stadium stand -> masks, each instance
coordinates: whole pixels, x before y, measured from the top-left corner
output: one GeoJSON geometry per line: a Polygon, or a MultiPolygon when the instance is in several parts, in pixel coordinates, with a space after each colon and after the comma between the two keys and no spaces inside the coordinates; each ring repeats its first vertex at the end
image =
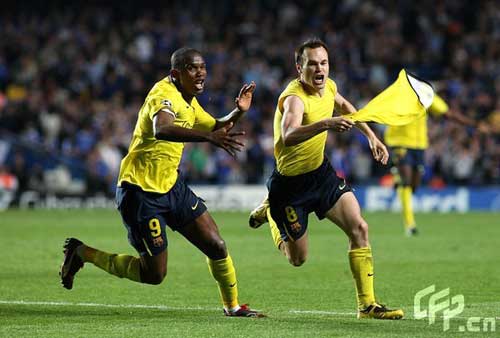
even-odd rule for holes
{"type": "MultiPolygon", "coordinates": [[[[14,5],[0,15],[0,165],[17,178],[19,190],[56,191],[70,194],[103,193],[112,197],[121,158],[126,151],[142,100],[155,82],[168,74],[170,52],[186,44],[203,51],[210,71],[206,90],[199,99],[210,113],[219,116],[231,110],[241,83],[253,80],[258,84],[254,104],[239,128],[247,131],[246,148],[235,160],[220,150],[205,144],[187,145],[182,164],[191,183],[227,184],[232,183],[263,183],[273,167],[272,121],[276,99],[293,70],[290,58],[297,43],[313,35],[321,37],[330,47],[331,73],[346,97],[359,108],[395,79],[399,70],[404,67],[436,84],[451,106],[474,119],[488,121],[496,135],[485,136],[447,120],[431,122],[429,131],[431,147],[426,153],[427,168],[424,182],[431,185],[464,184],[487,185],[500,183],[500,151],[498,134],[500,126],[500,5],[494,1],[381,1],[313,1],[305,5],[298,2],[259,1],[241,3],[226,1],[177,1],[167,9],[147,7],[127,2],[116,5],[84,5],[77,11],[55,6],[14,5]]],[[[358,132],[344,134],[330,133],[327,151],[334,167],[355,184],[377,183],[390,170],[371,161],[368,145],[358,132]]],[[[383,126],[376,125],[377,133],[383,133],[383,126]]]]}

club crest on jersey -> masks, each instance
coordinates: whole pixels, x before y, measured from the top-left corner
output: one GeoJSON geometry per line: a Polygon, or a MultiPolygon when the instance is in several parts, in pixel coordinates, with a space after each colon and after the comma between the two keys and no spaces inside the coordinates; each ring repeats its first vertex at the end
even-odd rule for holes
{"type": "Polygon", "coordinates": [[[161,104],[166,107],[168,108],[172,108],[172,104],[171,101],[167,100],[169,99],[165,99],[161,101],[161,104]]]}
{"type": "Polygon", "coordinates": [[[295,233],[298,233],[301,229],[301,224],[297,222],[294,223],[290,225],[291,230],[295,233]]]}
{"type": "Polygon", "coordinates": [[[160,235],[159,237],[153,238],[153,245],[156,247],[161,247],[163,245],[164,241],[160,235]]]}

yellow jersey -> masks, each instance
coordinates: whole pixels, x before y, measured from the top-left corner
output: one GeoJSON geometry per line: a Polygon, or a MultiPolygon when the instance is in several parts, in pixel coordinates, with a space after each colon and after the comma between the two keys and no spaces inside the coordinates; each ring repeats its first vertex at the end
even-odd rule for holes
{"type": "Polygon", "coordinates": [[[190,105],[186,102],[169,76],[155,84],[148,94],[139,112],[131,143],[127,154],[122,161],[118,181],[119,186],[125,181],[139,186],[145,191],[160,193],[167,193],[176,182],[178,175],[178,169],[185,143],[159,140],[154,137],[153,118],[161,109],[167,109],[175,114],[174,125],[186,128],[210,131],[215,127],[215,119],[202,108],[194,96],[190,105]]]}
{"type": "Polygon", "coordinates": [[[333,115],[337,87],[334,81],[330,79],[327,80],[323,96],[311,95],[304,90],[303,86],[299,80],[297,79],[291,81],[279,97],[274,119],[274,153],[278,172],[285,176],[294,176],[306,173],[315,170],[322,164],[324,157],[324,152],[327,136],[327,131],[321,133],[299,144],[292,146],[285,146],[282,137],[281,124],[284,110],[283,105],[285,98],[292,95],[300,98],[304,105],[304,112],[302,125],[308,125],[329,117],[333,115]]]}
{"type": "MultiPolygon", "coordinates": [[[[391,147],[399,147],[424,150],[428,147],[427,119],[428,121],[427,113],[408,124],[401,126],[388,126],[385,132],[384,138],[387,145],[391,147]]],[[[431,106],[427,109],[427,112],[436,115],[442,115],[446,113],[449,108],[445,102],[435,93],[431,106]]]]}

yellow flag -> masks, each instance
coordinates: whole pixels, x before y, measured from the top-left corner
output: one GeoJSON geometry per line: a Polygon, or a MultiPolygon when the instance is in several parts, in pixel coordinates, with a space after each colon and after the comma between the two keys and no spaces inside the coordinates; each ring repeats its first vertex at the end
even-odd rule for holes
{"type": "Polygon", "coordinates": [[[434,95],[434,91],[431,85],[424,81],[416,78],[414,75],[408,74],[403,68],[400,72],[396,81],[374,98],[364,107],[355,113],[344,115],[344,117],[348,117],[357,122],[375,122],[388,125],[397,126],[405,125],[424,115],[433,101],[434,95]]]}

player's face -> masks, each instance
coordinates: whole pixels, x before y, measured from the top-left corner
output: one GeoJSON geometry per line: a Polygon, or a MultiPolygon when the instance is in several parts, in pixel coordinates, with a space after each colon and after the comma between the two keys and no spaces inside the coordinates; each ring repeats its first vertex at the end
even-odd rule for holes
{"type": "Polygon", "coordinates": [[[328,54],[326,50],[322,47],[316,48],[305,48],[302,56],[303,62],[298,68],[300,79],[302,82],[319,91],[323,90],[326,84],[327,79],[329,74],[329,65],[328,54]]]}
{"type": "Polygon", "coordinates": [[[207,75],[206,65],[204,60],[201,55],[194,55],[193,58],[186,63],[179,73],[179,77],[180,83],[184,91],[189,95],[194,96],[203,92],[205,80],[207,75]]]}

